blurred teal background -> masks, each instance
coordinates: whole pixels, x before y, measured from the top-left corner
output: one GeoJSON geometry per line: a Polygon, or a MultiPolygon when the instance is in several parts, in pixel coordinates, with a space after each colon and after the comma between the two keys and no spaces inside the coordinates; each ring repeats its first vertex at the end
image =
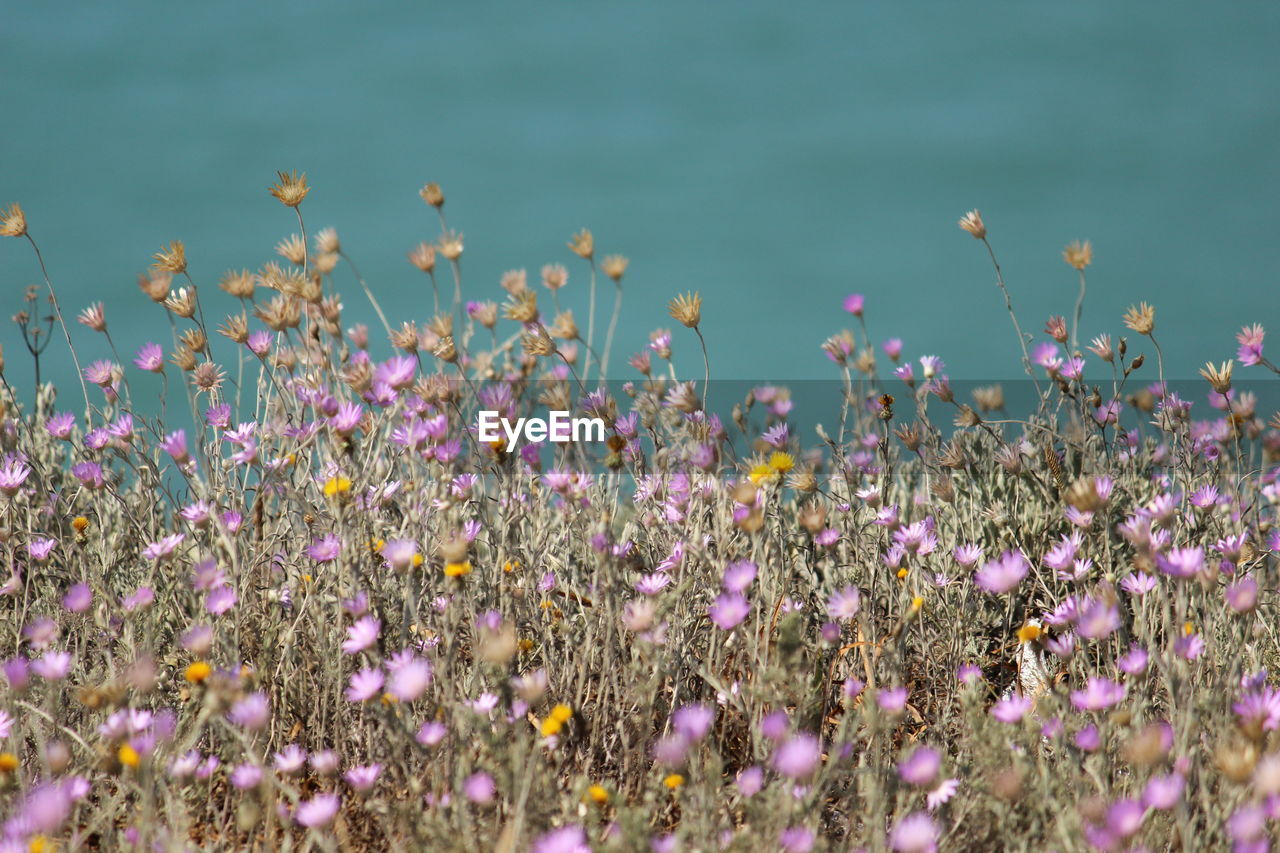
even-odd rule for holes
{"type": "MultiPolygon", "coordinates": [[[[1077,281],[1059,254],[1070,239],[1092,239],[1096,251],[1083,330],[1119,332],[1126,305],[1151,300],[1172,376],[1191,376],[1204,360],[1230,358],[1240,324],[1273,321],[1280,264],[1280,4],[1248,2],[777,3],[579,2],[414,4],[381,2],[23,3],[5,0],[0,15],[0,204],[21,201],[68,310],[105,300],[111,330],[127,359],[142,339],[169,340],[163,312],[139,294],[134,279],[162,244],[181,238],[213,324],[233,303],[212,285],[228,267],[260,267],[297,223],[266,191],[277,169],[305,169],[314,188],[304,207],[309,231],[331,224],[393,315],[423,319],[430,314],[429,290],[404,253],[438,228],[416,191],[428,179],[443,184],[450,223],[465,232],[464,283],[468,298],[496,298],[501,271],[559,261],[570,267],[569,298],[585,331],[586,276],[564,243],[578,227],[593,228],[599,252],[631,257],[617,365],[668,320],[664,303],[679,290],[700,289],[713,370],[720,377],[770,379],[830,377],[821,339],[853,321],[839,310],[845,293],[865,292],[873,337],[900,336],[909,355],[939,354],[957,379],[1017,376],[1015,339],[982,247],[955,226],[966,209],[982,208],[1025,328],[1039,332],[1050,313],[1071,313],[1077,281]]],[[[39,274],[26,246],[0,242],[5,317],[39,274]]],[[[13,376],[29,381],[17,331],[6,319],[0,332],[13,376]]],[[[347,322],[375,319],[353,281],[343,278],[347,322]]],[[[691,374],[702,372],[695,339],[680,329],[675,346],[691,374]]],[[[98,335],[75,328],[89,355],[107,353],[98,335]]],[[[58,342],[55,377],[71,379],[58,342]]]]}

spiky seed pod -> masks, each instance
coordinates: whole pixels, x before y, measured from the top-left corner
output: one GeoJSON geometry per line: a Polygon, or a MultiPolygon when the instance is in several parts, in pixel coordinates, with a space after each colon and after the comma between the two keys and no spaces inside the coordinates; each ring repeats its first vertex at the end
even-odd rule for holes
{"type": "Polygon", "coordinates": [[[442,208],[445,202],[445,197],[440,186],[436,183],[432,182],[425,185],[418,193],[425,203],[438,209],[442,208]]]}
{"type": "Polygon", "coordinates": [[[697,291],[678,295],[671,300],[668,306],[668,311],[671,317],[689,329],[699,326],[701,316],[700,312],[702,300],[700,295],[697,291]]]}
{"type": "Polygon", "coordinates": [[[155,269],[175,274],[183,274],[187,268],[187,261],[185,255],[185,248],[182,241],[175,240],[153,255],[154,261],[153,265],[155,269]]]}
{"type": "Polygon", "coordinates": [[[247,270],[228,271],[219,282],[219,287],[232,296],[241,299],[252,299],[255,289],[255,276],[247,270]]]}
{"type": "Polygon", "coordinates": [[[296,208],[301,204],[309,192],[305,171],[300,175],[292,171],[288,173],[277,171],[278,181],[269,188],[269,192],[283,204],[289,207],[296,208]]]}

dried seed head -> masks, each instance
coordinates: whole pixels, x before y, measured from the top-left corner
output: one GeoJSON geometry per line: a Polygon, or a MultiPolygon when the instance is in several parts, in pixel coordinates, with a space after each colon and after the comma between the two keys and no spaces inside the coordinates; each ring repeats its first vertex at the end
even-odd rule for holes
{"type": "Polygon", "coordinates": [[[565,340],[576,340],[579,336],[579,330],[576,324],[572,311],[563,311],[555,317],[549,332],[553,337],[565,340]]]}
{"type": "Polygon", "coordinates": [[[408,253],[408,258],[411,263],[421,271],[425,273],[431,273],[434,269],[436,258],[436,249],[425,241],[418,244],[415,248],[408,253]]]}
{"type": "Polygon", "coordinates": [[[228,316],[218,331],[224,336],[239,344],[244,344],[248,338],[247,316],[243,311],[238,314],[228,316]]]}
{"type": "Polygon", "coordinates": [[[619,255],[611,255],[605,257],[601,263],[601,270],[616,283],[622,279],[627,269],[629,262],[626,257],[619,255]]]}
{"type": "Polygon", "coordinates": [[[942,466],[953,469],[962,469],[968,466],[970,461],[962,442],[958,436],[954,441],[942,447],[938,460],[942,466]]]}
{"type": "Polygon", "coordinates": [[[910,452],[918,452],[920,446],[922,441],[922,430],[919,422],[914,422],[909,425],[900,423],[894,430],[895,434],[910,452]]]}
{"type": "Polygon", "coordinates": [[[196,300],[194,288],[182,287],[169,295],[164,304],[170,311],[185,319],[190,319],[196,312],[196,300]]]}
{"type": "Polygon", "coordinates": [[[21,237],[27,234],[27,223],[24,212],[18,203],[12,203],[8,209],[0,209],[0,236],[21,237]]]}
{"type": "Polygon", "coordinates": [[[998,463],[1008,474],[1016,476],[1023,470],[1023,465],[1022,454],[1013,446],[1006,445],[997,450],[995,455],[998,463]]]}
{"type": "Polygon", "coordinates": [[[228,271],[219,282],[219,287],[232,296],[241,299],[252,299],[255,289],[255,276],[247,270],[228,271]]]}
{"type": "Polygon", "coordinates": [[[419,345],[419,336],[417,328],[414,323],[407,321],[390,333],[390,341],[393,347],[411,354],[417,352],[419,345]]]}
{"type": "Polygon", "coordinates": [[[483,327],[487,329],[492,329],[496,326],[498,307],[496,303],[491,301],[486,301],[477,304],[473,309],[472,313],[476,321],[483,327]]]}
{"type": "Polygon", "coordinates": [[[371,388],[373,376],[373,368],[370,362],[366,360],[350,362],[341,369],[341,377],[344,383],[355,392],[361,393],[371,388]]]}
{"type": "Polygon", "coordinates": [[[1085,242],[1074,241],[1065,247],[1063,251],[1063,259],[1069,266],[1082,271],[1092,262],[1092,247],[1090,242],[1086,240],[1085,242]]]}
{"type": "Polygon", "coordinates": [[[180,345],[176,351],[170,356],[170,361],[183,372],[189,372],[195,369],[197,362],[195,354],[188,348],[184,345],[180,345]]]}
{"type": "Polygon", "coordinates": [[[518,294],[527,289],[527,272],[523,269],[505,271],[500,280],[500,285],[502,289],[513,295],[518,294]]]}
{"type": "Polygon", "coordinates": [[[1126,312],[1123,319],[1126,326],[1139,334],[1149,336],[1154,328],[1155,309],[1145,301],[1136,306],[1131,306],[1126,312]]]}
{"type": "Polygon", "coordinates": [[[317,252],[321,254],[330,254],[339,255],[341,252],[341,244],[335,228],[327,227],[318,232],[315,236],[313,242],[317,252]]]}
{"type": "Polygon", "coordinates": [[[698,326],[700,322],[701,298],[699,293],[692,292],[682,295],[678,295],[669,302],[668,311],[671,316],[687,328],[693,328],[698,326]]]}
{"type": "Polygon", "coordinates": [[[225,378],[225,372],[216,364],[210,361],[206,361],[199,364],[192,373],[192,380],[198,392],[212,393],[220,387],[225,378]]]}
{"type": "Polygon", "coordinates": [[[169,294],[172,277],[171,273],[164,271],[155,271],[149,275],[145,274],[139,276],[138,280],[139,288],[151,299],[157,303],[163,303],[169,294]]]}
{"type": "Polygon", "coordinates": [[[933,483],[931,487],[931,493],[938,499],[946,503],[953,503],[955,499],[955,491],[953,482],[951,477],[947,476],[939,476],[933,483]]]}
{"type": "Polygon", "coordinates": [[[428,322],[428,328],[438,337],[444,337],[453,334],[453,314],[437,314],[428,322]]]}
{"type": "Polygon", "coordinates": [[[980,411],[987,413],[1002,410],[1005,404],[1002,386],[998,385],[976,387],[971,394],[980,411]]]}
{"type": "Polygon", "coordinates": [[[1258,759],[1258,749],[1254,742],[1248,741],[1222,742],[1215,751],[1215,761],[1222,774],[1231,781],[1240,785],[1250,780],[1258,759]]]}
{"type": "Polygon", "coordinates": [[[184,244],[176,239],[153,255],[154,260],[153,268],[175,274],[183,274],[187,268],[184,244]]]}
{"type": "Polygon", "coordinates": [[[264,307],[255,308],[255,315],[274,331],[280,332],[290,328],[295,328],[299,325],[301,317],[301,308],[298,300],[284,294],[278,294],[264,307]]]}
{"type": "Polygon", "coordinates": [[[541,271],[541,279],[542,283],[548,290],[557,291],[567,285],[568,275],[567,269],[561,264],[550,264],[544,266],[541,271]]]}
{"type": "Polygon", "coordinates": [[[1220,367],[1216,367],[1210,362],[1203,368],[1199,372],[1210,384],[1217,393],[1225,395],[1230,391],[1233,365],[1232,361],[1228,360],[1222,363],[1220,367]]]}
{"type": "Polygon", "coordinates": [[[196,353],[203,353],[207,347],[207,338],[204,332],[198,328],[191,328],[183,331],[180,337],[181,342],[188,348],[196,353]]]}
{"type": "Polygon", "coordinates": [[[536,293],[528,288],[514,294],[503,306],[504,315],[509,319],[526,324],[534,322],[537,318],[538,314],[536,293]]]}
{"type": "Polygon", "coordinates": [[[961,427],[973,427],[978,426],[981,422],[981,418],[971,407],[966,404],[960,404],[958,412],[954,420],[955,425],[961,427]]]}
{"type": "Polygon", "coordinates": [[[556,345],[545,328],[539,324],[522,336],[522,347],[525,352],[533,356],[540,357],[550,356],[556,352],[556,345]]]}
{"type": "Polygon", "coordinates": [[[307,258],[307,251],[305,243],[299,235],[293,234],[278,243],[275,248],[275,252],[296,266],[303,266],[307,258]]]}
{"type": "Polygon", "coordinates": [[[811,534],[816,534],[824,528],[827,516],[827,510],[822,504],[815,500],[810,500],[800,508],[797,518],[800,525],[811,534]]]}
{"type": "Polygon", "coordinates": [[[1144,767],[1151,766],[1161,761],[1167,753],[1168,729],[1159,723],[1154,723],[1146,726],[1129,738],[1123,748],[1123,754],[1129,763],[1144,767]]]}
{"type": "Polygon", "coordinates": [[[1082,512],[1094,512],[1102,506],[1102,501],[1096,490],[1094,477],[1081,477],[1074,481],[1064,495],[1065,502],[1082,512]]]}
{"type": "Polygon", "coordinates": [[[733,500],[737,503],[745,505],[750,505],[754,503],[758,495],[758,488],[746,478],[738,482],[734,487],[731,496],[733,500]]]}
{"type": "Polygon", "coordinates": [[[447,363],[456,363],[458,355],[453,336],[451,335],[444,335],[440,340],[432,352],[434,356],[447,363]]]}
{"type": "Polygon", "coordinates": [[[445,202],[445,197],[439,185],[435,183],[428,183],[418,192],[424,202],[438,209],[442,208],[445,202]]]}
{"type": "Polygon", "coordinates": [[[324,252],[314,256],[311,260],[311,267],[314,273],[321,275],[328,275],[333,272],[337,265],[340,257],[337,253],[324,252]]]}
{"type": "Polygon", "coordinates": [[[787,476],[786,486],[797,492],[810,493],[816,491],[818,487],[818,482],[813,468],[808,465],[799,465],[787,476]]]}
{"type": "Polygon", "coordinates": [[[456,261],[462,254],[464,250],[464,241],[462,233],[450,230],[444,232],[439,239],[438,245],[440,253],[447,259],[451,261],[456,261]]]}
{"type": "Polygon", "coordinates": [[[269,192],[283,204],[296,209],[309,193],[305,172],[300,175],[292,171],[288,173],[277,171],[278,182],[270,187],[269,192]]]}
{"type": "Polygon", "coordinates": [[[594,252],[594,242],[592,233],[587,229],[584,228],[572,236],[571,239],[567,245],[573,252],[584,259],[591,260],[594,252]]]}
{"type": "Polygon", "coordinates": [[[961,228],[972,235],[976,239],[984,239],[987,233],[986,228],[980,213],[976,208],[965,214],[958,223],[961,228]]]}

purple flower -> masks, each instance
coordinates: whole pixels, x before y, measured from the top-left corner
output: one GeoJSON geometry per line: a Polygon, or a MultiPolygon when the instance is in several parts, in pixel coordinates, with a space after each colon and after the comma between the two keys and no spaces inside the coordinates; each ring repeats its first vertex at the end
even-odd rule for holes
{"type": "Polygon", "coordinates": [[[809,853],[815,842],[815,835],[811,830],[805,827],[796,826],[783,829],[779,835],[779,844],[786,853],[809,853]]]}
{"type": "Polygon", "coordinates": [[[751,609],[750,605],[741,593],[732,593],[726,592],[718,596],[713,604],[708,606],[708,614],[714,624],[722,630],[728,631],[733,629],[744,621],[751,609]]]}
{"type": "Polygon", "coordinates": [[[419,698],[430,684],[432,679],[432,669],[430,664],[426,659],[414,656],[396,667],[392,674],[387,690],[401,702],[411,702],[419,698]]]}
{"type": "Polygon", "coordinates": [[[1116,661],[1121,671],[1130,675],[1138,675],[1146,670],[1148,663],[1148,655],[1145,649],[1135,644],[1131,645],[1130,650],[1116,661]]]}
{"type": "Polygon", "coordinates": [[[134,364],[141,370],[158,373],[163,372],[164,368],[164,353],[161,346],[153,342],[146,342],[135,353],[134,364]]]}
{"type": "Polygon", "coordinates": [[[259,691],[249,695],[233,704],[227,715],[228,719],[234,724],[251,731],[263,728],[270,719],[270,707],[265,693],[259,691]]]}
{"type": "Polygon", "coordinates": [[[354,655],[372,646],[377,641],[381,628],[381,621],[370,615],[366,615],[356,621],[347,631],[347,639],[342,642],[342,650],[349,655],[354,655]]]}
{"type": "Polygon", "coordinates": [[[351,675],[348,689],[344,692],[348,702],[359,703],[369,700],[380,691],[384,683],[384,676],[381,670],[377,668],[365,668],[351,675]]]}
{"type": "Polygon", "coordinates": [[[1011,724],[1019,722],[1032,707],[1033,702],[1030,698],[1016,694],[1011,694],[998,701],[991,709],[991,714],[1002,723],[1011,724]]]}
{"type": "Polygon", "coordinates": [[[234,588],[228,585],[222,585],[209,590],[206,594],[206,610],[210,613],[216,615],[224,614],[237,603],[238,598],[234,588]]]}
{"type": "Polygon", "coordinates": [[[1145,807],[1141,802],[1135,799],[1122,799],[1115,802],[1107,811],[1106,820],[1107,829],[1113,834],[1122,838],[1127,838],[1133,835],[1141,828],[1145,815],[1145,807]]]}
{"type": "Polygon", "coordinates": [[[790,725],[789,719],[785,711],[777,710],[764,716],[760,723],[761,734],[766,738],[776,742],[786,738],[790,725]]]}
{"type": "Polygon", "coordinates": [[[322,563],[332,562],[340,555],[342,541],[336,534],[328,533],[313,541],[307,548],[307,553],[314,561],[322,563]]]}
{"type": "Polygon", "coordinates": [[[985,591],[992,594],[1004,594],[1016,588],[1029,571],[1029,562],[1020,551],[1005,551],[998,559],[987,562],[975,573],[974,580],[975,584],[985,591]]]}
{"type": "Polygon", "coordinates": [[[821,746],[817,737],[808,733],[800,732],[787,739],[775,748],[771,760],[773,768],[783,775],[793,779],[800,779],[810,776],[817,768],[821,759],[821,746]]]}
{"type": "Polygon", "coordinates": [[[1071,691],[1070,698],[1073,706],[1079,710],[1102,710],[1112,707],[1124,699],[1127,693],[1125,686],[1099,676],[1089,676],[1085,690],[1071,691]]]}
{"type": "Polygon", "coordinates": [[[838,621],[846,621],[855,617],[860,609],[861,598],[858,589],[852,586],[848,586],[832,594],[827,602],[827,611],[831,618],[838,621]]]}
{"type": "Polygon", "coordinates": [[[894,687],[877,691],[876,698],[877,703],[882,710],[891,713],[900,713],[905,707],[908,696],[908,690],[904,687],[894,687]]]}
{"type": "Polygon", "coordinates": [[[496,785],[492,776],[482,771],[468,776],[463,783],[463,791],[468,800],[474,803],[482,804],[492,802],[496,789],[496,785]]]}
{"type": "Polygon", "coordinates": [[[1252,611],[1256,606],[1259,588],[1256,579],[1250,575],[1246,575],[1229,584],[1225,590],[1225,598],[1228,605],[1233,611],[1243,613],[1252,611]]]}
{"type": "Polygon", "coordinates": [[[672,714],[672,727],[680,735],[691,742],[698,742],[708,734],[715,719],[715,711],[712,707],[702,704],[685,705],[672,714]]]}
{"type": "Polygon", "coordinates": [[[233,769],[230,775],[231,784],[238,789],[243,790],[254,788],[260,783],[262,776],[262,768],[255,764],[245,763],[239,765],[233,769]]]}
{"type": "Polygon", "coordinates": [[[582,826],[570,825],[552,830],[538,837],[531,848],[529,853],[592,853],[582,826]]]}
{"type": "Polygon", "coordinates": [[[442,723],[434,720],[425,722],[420,728],[415,736],[415,740],[420,744],[427,746],[434,746],[440,743],[447,734],[447,727],[442,723]]]}
{"type": "Polygon", "coordinates": [[[283,751],[275,753],[273,757],[275,766],[278,771],[286,775],[293,775],[299,772],[306,763],[307,755],[306,751],[297,744],[291,744],[285,747],[283,751]]]}
{"type": "Polygon", "coordinates": [[[300,825],[311,828],[323,828],[332,822],[336,816],[341,804],[340,798],[336,794],[328,793],[322,793],[314,796],[311,800],[300,802],[297,807],[295,814],[295,820],[300,825]]]}
{"type": "Polygon", "coordinates": [[[937,849],[939,830],[932,817],[924,812],[914,812],[900,819],[894,826],[889,837],[890,847],[899,853],[934,853],[937,849]]]}
{"type": "Polygon", "coordinates": [[[856,317],[862,317],[864,309],[864,294],[853,293],[848,295],[844,300],[843,304],[844,310],[856,317]]]}
{"type": "Polygon", "coordinates": [[[1268,686],[1261,685],[1242,695],[1238,701],[1233,704],[1233,710],[1245,726],[1253,728],[1260,726],[1264,730],[1274,730],[1280,727],[1280,691],[1268,686]]]}
{"type": "Polygon", "coordinates": [[[751,798],[763,788],[763,771],[759,766],[753,765],[742,770],[737,774],[735,782],[740,794],[745,798],[751,798]]]}
{"type": "Polygon", "coordinates": [[[45,428],[49,435],[60,440],[69,440],[71,436],[75,423],[75,416],[69,413],[56,414],[49,418],[45,425],[45,428]]]}
{"type": "Polygon", "coordinates": [[[1204,570],[1205,566],[1204,548],[1196,547],[1190,548],[1173,548],[1166,554],[1157,554],[1156,561],[1157,565],[1161,571],[1170,576],[1182,578],[1192,577],[1204,570]]]}
{"type": "Polygon", "coordinates": [[[33,673],[49,681],[56,681],[65,678],[71,666],[72,656],[69,652],[61,651],[48,651],[40,658],[31,663],[30,668],[33,673]]]}
{"type": "Polygon", "coordinates": [[[1090,724],[1076,733],[1073,738],[1075,745],[1080,749],[1086,752],[1095,752],[1101,747],[1101,736],[1097,726],[1090,724]]]}
{"type": "Polygon", "coordinates": [[[724,572],[723,585],[726,592],[733,593],[744,593],[754,580],[757,574],[757,567],[755,563],[744,560],[729,563],[724,572]]]}
{"type": "Polygon", "coordinates": [[[369,791],[376,782],[382,772],[382,765],[374,764],[352,767],[344,773],[343,778],[352,789],[361,792],[369,791]]]}
{"type": "Polygon", "coordinates": [[[1147,804],[1147,808],[1154,808],[1166,811],[1176,805],[1183,795],[1183,786],[1185,782],[1182,775],[1174,773],[1167,776],[1152,776],[1147,782],[1147,786],[1142,791],[1142,802],[1147,804]]]}
{"type": "Polygon", "coordinates": [[[13,496],[18,492],[31,473],[31,469],[24,463],[18,460],[10,459],[0,470],[0,488],[6,495],[13,496]]]}
{"type": "Polygon", "coordinates": [[[142,552],[143,557],[150,560],[157,561],[173,553],[176,548],[185,538],[185,534],[178,533],[163,538],[156,542],[150,543],[142,552]]]}
{"type": "Polygon", "coordinates": [[[950,800],[958,790],[959,780],[954,778],[943,780],[931,791],[927,794],[926,801],[927,808],[933,811],[950,800]]]}
{"type": "Polygon", "coordinates": [[[971,663],[967,663],[958,666],[956,676],[958,681],[963,684],[970,685],[974,684],[981,680],[983,676],[981,669],[976,665],[971,663]]]}
{"type": "Polygon", "coordinates": [[[930,785],[936,780],[941,767],[941,754],[936,750],[927,746],[920,746],[914,750],[910,756],[899,763],[897,768],[900,776],[906,783],[919,787],[925,787],[930,785]]]}

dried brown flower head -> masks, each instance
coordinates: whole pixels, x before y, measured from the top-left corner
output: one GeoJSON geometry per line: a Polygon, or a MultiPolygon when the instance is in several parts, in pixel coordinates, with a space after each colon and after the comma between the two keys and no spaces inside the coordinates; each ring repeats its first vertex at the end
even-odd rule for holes
{"type": "Polygon", "coordinates": [[[184,244],[176,239],[153,255],[154,260],[153,268],[175,274],[183,274],[187,268],[184,244]]]}
{"type": "Polygon", "coordinates": [[[513,295],[503,306],[504,315],[509,319],[522,323],[530,323],[537,319],[538,314],[536,293],[528,288],[513,295]]]}
{"type": "Polygon", "coordinates": [[[219,287],[227,293],[239,299],[252,299],[255,289],[255,276],[247,270],[228,271],[219,282],[219,287]]]}
{"type": "Polygon", "coordinates": [[[555,317],[549,332],[553,337],[565,340],[573,340],[579,338],[579,330],[571,310],[562,312],[555,317]]]}
{"type": "Polygon", "coordinates": [[[425,273],[432,273],[436,262],[436,249],[425,241],[418,244],[415,248],[408,253],[408,258],[411,263],[421,271],[425,273]]]}
{"type": "Polygon", "coordinates": [[[527,272],[523,269],[504,271],[500,281],[500,286],[506,291],[511,294],[517,294],[527,289],[527,272]]]}
{"type": "Polygon", "coordinates": [[[433,355],[437,358],[447,363],[456,363],[458,355],[454,339],[452,335],[446,335],[441,337],[440,341],[433,350],[433,355]]]}
{"type": "Polygon", "coordinates": [[[264,307],[255,308],[255,315],[274,331],[280,332],[299,325],[301,317],[301,308],[298,300],[284,294],[278,294],[264,307]]]}
{"type": "Polygon", "coordinates": [[[283,257],[291,263],[297,266],[303,266],[307,258],[307,249],[302,237],[296,234],[292,234],[276,245],[275,249],[276,253],[283,257]]]}
{"type": "Polygon", "coordinates": [[[1004,406],[1004,396],[1002,386],[998,385],[976,387],[971,394],[980,411],[987,413],[1002,410],[1004,406]]]}
{"type": "Polygon", "coordinates": [[[592,259],[594,251],[594,242],[592,233],[587,229],[584,228],[572,236],[567,245],[573,252],[583,258],[588,260],[592,259]]]}
{"type": "Polygon", "coordinates": [[[556,352],[556,345],[543,325],[539,324],[523,335],[521,341],[524,352],[536,357],[545,357],[550,356],[556,352]]]}
{"type": "Polygon", "coordinates": [[[965,214],[958,222],[959,226],[964,230],[972,235],[976,239],[985,239],[987,231],[980,212],[976,209],[974,209],[965,214]]]}
{"type": "Polygon", "coordinates": [[[605,275],[617,283],[622,279],[630,263],[626,257],[619,255],[610,255],[602,259],[601,268],[605,275]]]}
{"type": "Polygon", "coordinates": [[[444,337],[453,333],[453,314],[437,314],[432,317],[428,324],[428,328],[438,337],[444,337]]]}
{"type": "Polygon", "coordinates": [[[313,272],[319,275],[328,275],[337,267],[340,257],[337,253],[329,252],[323,252],[311,258],[311,268],[313,272]]]}
{"type": "Polygon", "coordinates": [[[200,328],[191,328],[183,331],[179,339],[183,344],[194,352],[201,353],[206,350],[208,342],[205,334],[200,328]]]}
{"type": "Polygon", "coordinates": [[[1139,306],[1131,306],[1126,312],[1123,319],[1126,326],[1132,330],[1142,335],[1150,335],[1154,328],[1155,308],[1143,301],[1139,306]]]}
{"type": "Polygon", "coordinates": [[[483,327],[487,329],[493,329],[496,325],[498,313],[498,307],[496,303],[491,301],[485,301],[478,304],[473,310],[473,315],[476,321],[483,327]]]}
{"type": "Polygon", "coordinates": [[[1233,361],[1227,360],[1217,367],[1211,362],[1207,363],[1199,372],[1210,384],[1214,390],[1220,394],[1227,394],[1231,388],[1233,361]]]}
{"type": "Polygon", "coordinates": [[[173,274],[165,271],[155,271],[149,275],[145,274],[139,275],[138,281],[139,287],[150,299],[157,303],[164,303],[169,293],[173,274]]]}
{"type": "Polygon", "coordinates": [[[248,338],[247,316],[243,311],[238,314],[228,316],[218,331],[224,336],[239,344],[244,344],[248,338]]]}
{"type": "Polygon", "coordinates": [[[1069,266],[1082,271],[1092,262],[1092,247],[1090,241],[1074,241],[1065,247],[1063,251],[1063,259],[1069,266]]]}
{"type": "Polygon", "coordinates": [[[193,288],[182,287],[168,296],[164,303],[166,307],[175,314],[189,320],[195,313],[196,309],[196,296],[193,288]]]}
{"type": "Polygon", "coordinates": [[[12,203],[8,209],[0,209],[0,236],[21,237],[27,235],[27,223],[24,212],[18,203],[12,203]]]}
{"type": "Polygon", "coordinates": [[[292,171],[288,173],[277,171],[278,182],[270,187],[269,192],[283,204],[296,209],[309,193],[305,172],[300,175],[292,171]]]}
{"type": "Polygon", "coordinates": [[[567,269],[561,264],[550,264],[543,267],[541,271],[541,277],[542,283],[548,290],[556,291],[562,288],[567,284],[568,276],[567,269]]]}
{"type": "Polygon", "coordinates": [[[419,347],[419,334],[416,325],[410,321],[405,321],[400,327],[391,331],[390,340],[392,346],[411,354],[417,351],[419,347]]]}
{"type": "Polygon", "coordinates": [[[318,254],[333,254],[337,255],[341,254],[341,244],[336,230],[332,227],[326,227],[318,232],[313,239],[314,245],[318,254]]]}
{"type": "Polygon", "coordinates": [[[424,202],[438,209],[442,208],[445,202],[445,197],[439,185],[435,183],[428,183],[418,192],[424,202]]]}
{"type": "Polygon", "coordinates": [[[180,345],[177,350],[172,353],[169,360],[177,367],[184,372],[192,371],[196,367],[197,361],[195,354],[188,348],[184,345],[180,345]]]}
{"type": "Polygon", "coordinates": [[[678,295],[669,302],[668,311],[671,317],[688,328],[695,328],[700,324],[701,298],[699,292],[691,292],[686,294],[678,295]]]}
{"type": "Polygon", "coordinates": [[[462,233],[450,230],[445,232],[439,237],[438,247],[441,255],[451,261],[455,261],[463,254],[464,248],[464,239],[462,233]]]}
{"type": "Polygon", "coordinates": [[[199,364],[192,373],[192,381],[198,392],[211,393],[220,387],[225,378],[225,373],[221,367],[210,361],[206,361],[199,364]]]}

